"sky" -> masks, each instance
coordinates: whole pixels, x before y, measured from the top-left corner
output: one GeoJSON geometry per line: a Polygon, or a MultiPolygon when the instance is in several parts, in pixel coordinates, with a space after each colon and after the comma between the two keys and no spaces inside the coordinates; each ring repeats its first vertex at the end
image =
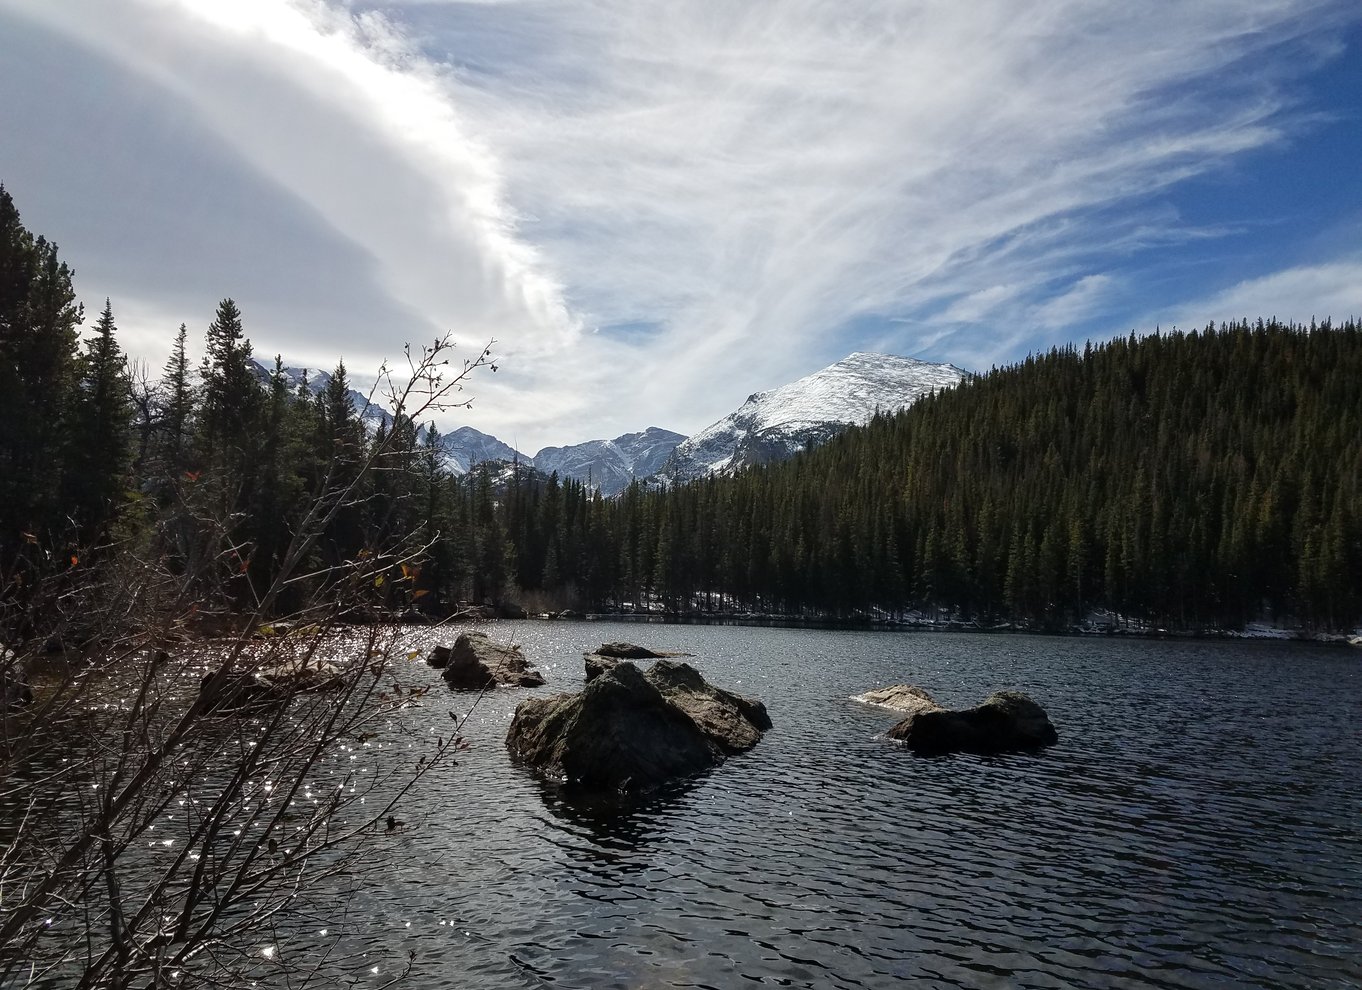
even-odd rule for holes
{"type": "Polygon", "coordinates": [[[444,431],[469,424],[527,452],[659,426],[691,435],[737,407],[750,393],[798,379],[855,351],[881,351],[985,371],[1059,344],[1257,316],[1301,320],[1362,316],[1362,11],[1356,0],[742,0],[0,0],[0,178],[29,228],[58,243],[91,320],[110,298],[124,348],[156,374],[181,322],[198,344],[222,297],[236,300],[258,357],[329,370],[340,359],[360,386],[404,351],[452,333],[457,363],[491,341],[499,370],[480,369],[463,395],[473,404],[436,418],[444,431]]]}

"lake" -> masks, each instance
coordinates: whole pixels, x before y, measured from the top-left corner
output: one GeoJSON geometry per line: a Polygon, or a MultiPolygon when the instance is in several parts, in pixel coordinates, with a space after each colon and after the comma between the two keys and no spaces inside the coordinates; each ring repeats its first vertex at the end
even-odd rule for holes
{"type": "MultiPolygon", "coordinates": [[[[324,923],[329,936],[371,941],[376,969],[356,973],[357,986],[382,982],[394,953],[415,952],[412,986],[449,988],[872,987],[1200,988],[1223,987],[1355,987],[1362,983],[1362,657],[1352,651],[1281,643],[1130,640],[510,621],[488,627],[494,638],[517,641],[550,681],[535,692],[504,689],[481,699],[467,730],[473,747],[426,779],[399,809],[406,827],[374,838],[382,872],[324,923]],[[509,760],[502,741],[516,703],[528,695],[580,688],[582,651],[617,638],[688,653],[711,682],[764,699],[775,726],[755,749],[696,779],[625,807],[575,804],[509,760]],[[973,704],[998,687],[1022,689],[1046,707],[1060,734],[1060,744],[1036,755],[917,757],[880,739],[895,714],[847,700],[854,693],[897,682],[917,683],[950,707],[973,704]]],[[[447,707],[467,707],[470,696],[431,693],[414,731],[448,732],[447,707]]],[[[410,678],[439,680],[415,661],[410,678]]]]}

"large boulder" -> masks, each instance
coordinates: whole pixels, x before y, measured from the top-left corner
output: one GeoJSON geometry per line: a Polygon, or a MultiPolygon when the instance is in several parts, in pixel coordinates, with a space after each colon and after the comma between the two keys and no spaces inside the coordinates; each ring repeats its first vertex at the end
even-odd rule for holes
{"type": "Polygon", "coordinates": [[[516,759],[576,785],[595,790],[641,791],[676,777],[688,776],[723,762],[727,755],[753,747],[770,723],[762,703],[710,686],[692,667],[663,660],[645,674],[631,662],[623,660],[590,681],[581,693],[526,700],[518,706],[507,736],[507,745],[516,759]]]}
{"type": "Polygon", "coordinates": [[[711,685],[689,664],[661,658],[647,672],[647,679],[670,703],[689,715],[711,741],[730,754],[751,748],[759,741],[764,731],[773,726],[763,703],[711,685]]]}
{"type": "Polygon", "coordinates": [[[443,671],[443,679],[453,688],[459,690],[479,690],[500,685],[527,687],[541,686],[546,681],[537,670],[531,668],[518,645],[494,642],[486,633],[471,631],[460,633],[452,646],[435,646],[426,660],[429,665],[443,671]]]}
{"type": "Polygon", "coordinates": [[[902,742],[916,752],[927,754],[966,752],[986,754],[1033,749],[1053,744],[1058,741],[1057,733],[1043,708],[1024,694],[1010,691],[992,693],[982,704],[970,709],[958,711],[921,707],[888,731],[888,737],[902,742]]]}

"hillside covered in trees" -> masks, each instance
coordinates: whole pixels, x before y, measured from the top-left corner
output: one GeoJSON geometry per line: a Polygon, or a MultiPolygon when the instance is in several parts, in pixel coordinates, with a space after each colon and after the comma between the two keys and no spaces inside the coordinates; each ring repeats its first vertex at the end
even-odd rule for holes
{"type": "Polygon", "coordinates": [[[1235,627],[1263,617],[1328,631],[1351,628],[1362,616],[1362,333],[1357,323],[1303,327],[1258,321],[1062,349],[975,377],[784,463],[665,488],[635,483],[614,499],[513,463],[452,476],[438,453],[439,435],[402,412],[367,430],[352,403],[343,364],[319,393],[288,379],[280,361],[264,382],[253,370],[243,316],[230,298],[222,301],[208,327],[202,364],[191,367],[182,325],[159,376],[132,369],[119,349],[114,306],[107,304],[82,341],[72,274],[52,244],[24,229],[10,197],[0,188],[0,600],[9,634],[48,622],[40,612],[62,598],[35,589],[97,577],[133,557],[188,575],[211,609],[284,613],[324,595],[351,565],[400,544],[409,550],[363,596],[379,609],[447,614],[461,600],[551,608],[688,613],[747,610],[804,617],[883,618],[930,610],[966,619],[1059,629],[1080,623],[1095,610],[1179,629],[1235,627]],[[298,573],[261,599],[283,571],[298,573]]]}
{"type": "Polygon", "coordinates": [[[847,617],[939,609],[965,618],[1061,629],[1098,609],[1179,629],[1233,627],[1264,617],[1320,629],[1350,629],[1362,615],[1362,329],[1356,323],[1299,327],[1258,321],[1060,349],[969,380],[786,463],[658,491],[636,485],[608,505],[555,480],[513,480],[498,516],[513,547],[515,572],[525,588],[573,586],[588,605],[658,600],[669,611],[699,611],[723,602],[766,612],[847,617]]]}

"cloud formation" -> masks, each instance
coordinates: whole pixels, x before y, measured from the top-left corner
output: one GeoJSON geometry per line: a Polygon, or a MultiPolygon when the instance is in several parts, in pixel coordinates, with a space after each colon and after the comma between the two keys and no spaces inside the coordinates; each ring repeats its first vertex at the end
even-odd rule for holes
{"type": "MultiPolygon", "coordinates": [[[[504,371],[480,384],[471,423],[527,450],[657,425],[693,432],[734,407],[746,393],[794,379],[857,349],[879,348],[978,368],[1150,308],[1122,267],[1150,250],[1224,235],[1184,219],[1160,197],[1253,152],[1286,145],[1310,117],[1292,84],[1301,70],[1339,58],[1338,26],[1359,19],[1347,4],[1312,0],[1215,0],[1098,5],[1072,0],[956,5],[879,0],[778,0],[757,4],[716,4],[709,0],[430,0],[400,3],[143,0],[112,6],[93,0],[0,0],[0,4],[110,58],[186,106],[252,176],[305,213],[346,260],[339,278],[389,322],[379,330],[342,309],[322,328],[280,289],[259,293],[262,349],[318,364],[342,350],[351,369],[449,326],[467,341],[499,337],[504,371]]],[[[302,245],[276,264],[308,266],[302,245]]]]}

